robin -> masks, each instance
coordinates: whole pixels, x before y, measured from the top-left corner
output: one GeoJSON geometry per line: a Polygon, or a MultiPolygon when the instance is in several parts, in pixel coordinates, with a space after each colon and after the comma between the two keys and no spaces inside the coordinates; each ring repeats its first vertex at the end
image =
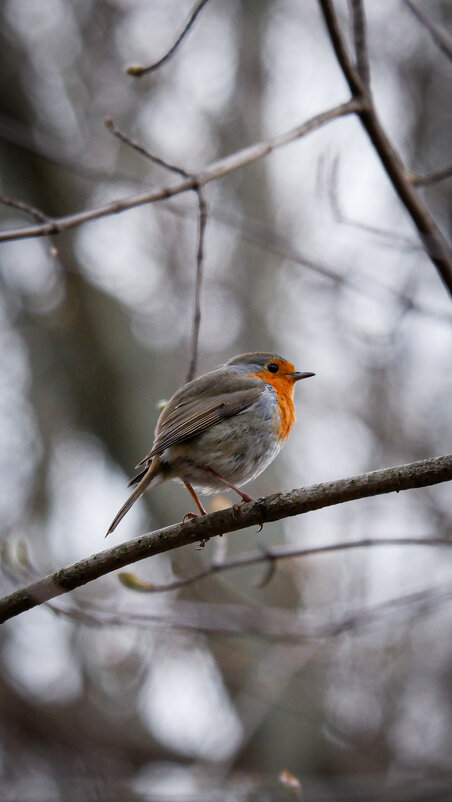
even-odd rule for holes
{"type": "MultiPolygon", "coordinates": [[[[226,487],[235,491],[245,503],[254,500],[239,487],[256,478],[275,458],[284,444],[296,419],[293,397],[295,382],[316,375],[310,372],[297,372],[291,363],[280,356],[264,352],[238,355],[219,368],[189,382],[178,389],[163,410],[156,425],[154,442],[150,451],[137,465],[142,471],[128,483],[135,488],[110,525],[107,534],[113,531],[131,507],[142,495],[147,488],[157,487],[169,479],[177,479],[183,483],[192,497],[201,515],[207,514],[197,494],[210,494],[219,492],[226,487]]],[[[196,514],[190,513],[185,517],[194,518],[196,514]]]]}

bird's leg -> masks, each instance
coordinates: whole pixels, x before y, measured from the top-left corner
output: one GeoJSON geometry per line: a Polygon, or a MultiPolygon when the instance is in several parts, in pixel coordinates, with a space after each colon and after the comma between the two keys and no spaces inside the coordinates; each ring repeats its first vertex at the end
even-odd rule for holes
{"type": "MultiPolygon", "coordinates": [[[[195,503],[199,510],[201,515],[206,515],[207,513],[199,499],[194,489],[188,482],[184,481],[184,485],[192,497],[195,503]]],[[[184,517],[183,521],[185,522],[186,519],[190,519],[197,518],[199,515],[192,513],[187,513],[184,517]]]]}
{"type": "Polygon", "coordinates": [[[243,502],[252,502],[256,500],[232,483],[225,479],[220,475],[213,469],[209,467],[207,467],[204,469],[213,474],[216,478],[238,494],[242,498],[243,502]]]}

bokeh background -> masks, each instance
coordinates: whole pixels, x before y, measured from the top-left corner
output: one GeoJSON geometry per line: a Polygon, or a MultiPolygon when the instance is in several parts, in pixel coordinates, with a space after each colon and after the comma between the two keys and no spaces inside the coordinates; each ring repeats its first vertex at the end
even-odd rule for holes
{"type": "MultiPolygon", "coordinates": [[[[296,798],[277,778],[284,768],[300,779],[306,800],[374,800],[450,799],[452,768],[452,613],[449,599],[452,577],[448,548],[384,547],[282,562],[267,585],[260,587],[264,565],[222,574],[170,593],[138,594],[121,586],[115,574],[4,625],[0,634],[0,800],[23,802],[97,800],[257,800],[261,802],[296,798]],[[330,637],[289,640],[290,627],[303,622],[333,625],[330,637]],[[378,607],[382,603],[417,593],[425,603],[378,607]],[[351,617],[352,625],[334,635],[334,625],[351,617]],[[224,632],[237,614],[238,632],[224,632]],[[239,632],[246,618],[256,632],[239,632]]],[[[207,187],[208,216],[198,371],[203,373],[242,351],[270,349],[317,376],[297,388],[298,424],[282,455],[248,490],[256,496],[445,453],[450,450],[451,360],[452,336],[450,299],[356,118],[344,118],[207,187]]],[[[2,594],[35,576],[105,548],[104,531],[124,499],[132,468],[150,446],[159,403],[184,382],[188,371],[196,262],[197,204],[193,194],[89,223],[55,237],[8,242],[0,248],[0,515],[3,550],[2,594]]],[[[124,74],[126,64],[154,62],[168,49],[192,8],[192,0],[2,0],[0,7],[0,142],[1,192],[58,217],[176,179],[115,140],[102,123],[106,115],[156,154],[190,171],[254,142],[284,131],[349,97],[314,0],[210,0],[175,57],[156,73],[138,80],[124,74]]],[[[451,63],[401,1],[366,3],[373,90],[381,119],[408,167],[422,176],[450,164],[451,63]]],[[[264,545],[302,547],[371,537],[452,536],[450,487],[442,486],[342,505],[226,537],[200,551],[191,546],[136,565],[139,578],[157,584],[264,545]]],[[[171,482],[138,503],[108,541],[109,545],[181,519],[189,507],[185,490],[171,482]]],[[[445,235],[450,235],[451,180],[420,190],[445,235]]],[[[452,5],[446,0],[419,3],[446,31],[452,24],[452,5]]],[[[2,205],[2,229],[30,223],[30,216],[2,205]]],[[[342,23],[349,30],[347,3],[336,3],[342,23]]],[[[208,501],[209,510],[233,500],[226,497],[208,501]]]]}

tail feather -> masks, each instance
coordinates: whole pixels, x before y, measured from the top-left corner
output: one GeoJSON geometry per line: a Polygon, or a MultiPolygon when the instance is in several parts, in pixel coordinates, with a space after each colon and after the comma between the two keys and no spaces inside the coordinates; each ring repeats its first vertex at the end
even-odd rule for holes
{"type": "Polygon", "coordinates": [[[137,500],[141,497],[155,476],[157,467],[153,461],[149,466],[136,477],[132,481],[130,484],[136,484],[136,487],[117,514],[110,525],[105,537],[112,533],[126,514],[137,500]]]}
{"type": "Polygon", "coordinates": [[[149,465],[147,465],[142,471],[130,480],[127,486],[128,487],[132,487],[138,485],[141,480],[147,472],[149,467],[149,465]]]}

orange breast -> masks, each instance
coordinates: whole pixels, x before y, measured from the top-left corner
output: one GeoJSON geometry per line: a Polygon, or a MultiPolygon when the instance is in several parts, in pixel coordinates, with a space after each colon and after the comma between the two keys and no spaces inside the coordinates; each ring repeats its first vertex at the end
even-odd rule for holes
{"type": "Polygon", "coordinates": [[[249,374],[272,385],[275,390],[277,395],[280,415],[280,421],[277,431],[278,437],[283,440],[286,440],[296,420],[295,408],[293,400],[294,388],[294,382],[284,376],[280,377],[274,376],[268,371],[264,371],[261,373],[249,374]]]}

